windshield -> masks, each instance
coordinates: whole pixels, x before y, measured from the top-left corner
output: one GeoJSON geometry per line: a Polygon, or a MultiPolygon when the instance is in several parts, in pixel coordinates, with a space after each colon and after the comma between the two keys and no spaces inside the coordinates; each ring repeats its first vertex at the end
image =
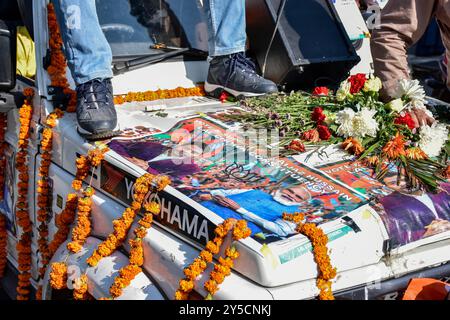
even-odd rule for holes
{"type": "Polygon", "coordinates": [[[179,47],[196,49],[207,52],[207,28],[202,6],[198,0],[96,0],[97,11],[101,27],[111,47],[115,59],[122,57],[149,55],[162,52],[154,49],[155,45],[161,44],[168,47],[179,47]]]}

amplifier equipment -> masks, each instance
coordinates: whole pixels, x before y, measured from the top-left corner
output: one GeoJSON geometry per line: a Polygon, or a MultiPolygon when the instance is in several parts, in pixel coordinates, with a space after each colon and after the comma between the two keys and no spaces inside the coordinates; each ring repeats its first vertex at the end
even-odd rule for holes
{"type": "Polygon", "coordinates": [[[347,77],[352,67],[358,63],[360,59],[355,50],[333,5],[329,0],[246,0],[247,22],[247,33],[251,51],[254,55],[265,77],[273,81],[287,90],[296,89],[305,89],[317,86],[323,86],[336,87],[341,81],[347,77]]]}

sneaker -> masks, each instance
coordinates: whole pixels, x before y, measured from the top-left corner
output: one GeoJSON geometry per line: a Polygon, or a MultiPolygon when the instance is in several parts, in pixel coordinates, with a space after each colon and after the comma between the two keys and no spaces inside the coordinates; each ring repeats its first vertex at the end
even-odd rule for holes
{"type": "Polygon", "coordinates": [[[254,64],[246,57],[244,53],[234,53],[236,54],[215,57],[211,60],[207,80],[205,84],[205,90],[207,94],[217,97],[224,91],[226,91],[236,97],[249,97],[265,95],[266,94],[278,92],[277,85],[273,82],[262,77],[256,73],[254,64]]]}
{"type": "Polygon", "coordinates": [[[101,80],[99,79],[95,79],[76,87],[77,97],[77,118],[79,129],[79,133],[86,138],[90,140],[105,139],[115,135],[114,130],[117,124],[117,116],[113,100],[113,91],[110,79],[101,80]]]}

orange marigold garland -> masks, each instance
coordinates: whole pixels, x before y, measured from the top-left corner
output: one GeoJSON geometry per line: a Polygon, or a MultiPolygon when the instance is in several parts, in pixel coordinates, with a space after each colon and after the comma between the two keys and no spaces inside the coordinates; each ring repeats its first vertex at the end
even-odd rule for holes
{"type": "Polygon", "coordinates": [[[76,95],[75,91],[71,89],[68,81],[66,75],[67,62],[62,49],[63,45],[62,39],[53,3],[49,3],[47,6],[47,14],[49,33],[50,62],[50,64],[47,70],[51,80],[51,86],[60,87],[63,89],[63,93],[70,97],[67,107],[67,112],[76,112],[76,95]]]}
{"type": "Polygon", "coordinates": [[[216,237],[211,241],[206,244],[205,249],[201,251],[198,257],[189,266],[184,269],[185,278],[180,280],[178,289],[175,294],[175,300],[187,300],[191,291],[193,290],[195,285],[194,282],[206,269],[209,263],[213,262],[213,256],[219,253],[222,244],[225,237],[232,229],[237,220],[234,219],[226,219],[223,223],[216,227],[215,231],[216,237]]]}
{"type": "Polygon", "coordinates": [[[74,281],[74,287],[73,296],[75,300],[87,300],[89,299],[88,286],[88,278],[86,274],[85,274],[83,275],[82,275],[74,281]]]}
{"type": "Polygon", "coordinates": [[[154,215],[160,215],[160,208],[159,204],[155,202],[151,202],[150,204],[144,206],[146,210],[146,212],[143,217],[138,221],[138,225],[134,231],[135,237],[136,238],[128,240],[131,248],[130,251],[129,264],[119,271],[119,276],[115,278],[113,283],[110,288],[110,293],[112,298],[118,298],[122,293],[123,289],[127,287],[131,282],[142,270],[142,266],[144,262],[144,255],[142,242],[152,224],[154,215]]]}
{"type": "Polygon", "coordinates": [[[49,212],[51,209],[51,205],[50,201],[51,193],[50,187],[48,182],[49,168],[51,163],[52,153],[53,128],[56,126],[56,120],[63,116],[62,110],[57,109],[47,117],[46,123],[47,127],[43,130],[42,139],[40,145],[42,154],[41,157],[41,161],[39,169],[39,176],[37,192],[37,204],[38,208],[37,215],[37,219],[40,223],[39,228],[39,235],[38,244],[41,257],[41,268],[39,269],[40,277],[43,278],[48,264],[49,262],[50,254],[48,246],[48,226],[49,212]]]}
{"type": "Polygon", "coordinates": [[[187,88],[179,87],[175,89],[169,90],[146,91],[144,92],[130,92],[124,95],[118,95],[114,97],[114,103],[118,105],[128,102],[152,101],[154,100],[176,98],[194,96],[205,96],[205,92],[203,86],[197,86],[192,88],[187,88]]]}
{"type": "MultiPolygon", "coordinates": [[[[239,256],[239,254],[234,244],[229,247],[225,249],[225,258],[221,257],[219,259],[219,263],[213,265],[215,270],[211,271],[209,280],[205,282],[204,287],[208,294],[205,300],[212,300],[213,296],[218,290],[218,286],[224,282],[225,278],[231,274],[231,269],[233,268],[234,262],[239,256]]],[[[251,235],[251,229],[247,227],[247,222],[244,220],[239,220],[236,224],[233,229],[233,241],[238,241],[246,238],[251,235]]]]}
{"type": "Polygon", "coordinates": [[[110,255],[123,243],[138,212],[140,210],[147,194],[151,189],[153,185],[156,189],[155,191],[160,191],[166,187],[170,183],[170,179],[166,177],[156,177],[150,174],[145,174],[136,180],[134,187],[133,201],[130,207],[125,210],[120,218],[113,221],[113,232],[108,236],[106,240],[102,242],[87,260],[87,263],[91,266],[96,266],[101,259],[110,255]]]}
{"type": "Polygon", "coordinates": [[[32,223],[29,216],[28,205],[28,187],[29,183],[28,166],[28,148],[30,133],[30,125],[32,117],[32,101],[34,94],[34,90],[30,88],[24,89],[25,101],[19,111],[20,130],[19,131],[18,151],[16,157],[16,168],[19,173],[18,190],[18,196],[16,208],[16,213],[17,223],[22,231],[20,239],[16,246],[18,256],[19,272],[20,272],[17,290],[17,300],[28,300],[30,291],[31,265],[31,241],[32,223]]]}
{"type": "Polygon", "coordinates": [[[90,220],[92,204],[92,197],[95,191],[91,188],[87,188],[85,192],[83,192],[83,196],[78,198],[77,211],[77,219],[75,227],[72,230],[72,241],[67,244],[67,249],[73,253],[80,252],[84,244],[91,231],[91,220],[90,220]]]}
{"type": "Polygon", "coordinates": [[[0,280],[4,275],[4,273],[7,262],[7,241],[8,237],[7,232],[7,222],[6,217],[2,214],[0,212],[0,280]]]}
{"type": "MultiPolygon", "coordinates": [[[[91,223],[90,219],[92,204],[92,197],[95,192],[90,186],[81,192],[83,196],[78,198],[77,208],[78,210],[76,225],[72,230],[72,241],[66,246],[72,253],[76,253],[80,251],[91,231],[91,223]]],[[[83,181],[87,176],[90,171],[85,169],[89,168],[95,168],[99,166],[104,157],[104,154],[110,149],[106,148],[96,148],[89,151],[87,159],[90,165],[88,167],[84,162],[84,158],[77,158],[77,168],[80,168],[76,177],[72,184],[73,189],[76,191],[81,191],[83,181]]]]}
{"type": "MultiPolygon", "coordinates": [[[[56,216],[55,220],[55,224],[58,229],[49,245],[49,253],[52,257],[59,247],[59,246],[67,240],[70,230],[71,225],[74,221],[76,216],[76,211],[78,203],[78,195],[75,193],[69,193],[66,198],[66,204],[64,208],[59,215],[56,216]]],[[[90,171],[91,167],[91,162],[87,156],[82,155],[77,158],[76,163],[76,167],[77,169],[75,177],[71,185],[75,185],[78,187],[74,191],[78,191],[82,188],[82,183],[87,177],[90,171]]]]}
{"type": "Polygon", "coordinates": [[[67,266],[65,262],[57,262],[52,264],[51,268],[50,277],[50,284],[53,289],[59,290],[63,289],[67,287],[68,274],[67,273],[67,266]]]}
{"type": "Polygon", "coordinates": [[[321,300],[334,300],[334,298],[331,286],[332,284],[331,280],[336,277],[336,268],[332,267],[327,247],[328,239],[327,235],[323,233],[322,229],[318,228],[314,223],[303,223],[304,215],[300,213],[294,214],[283,214],[283,219],[296,223],[297,225],[296,231],[301,234],[305,235],[311,242],[313,249],[314,258],[318,267],[318,275],[316,284],[320,291],[319,298],[321,300]]]}

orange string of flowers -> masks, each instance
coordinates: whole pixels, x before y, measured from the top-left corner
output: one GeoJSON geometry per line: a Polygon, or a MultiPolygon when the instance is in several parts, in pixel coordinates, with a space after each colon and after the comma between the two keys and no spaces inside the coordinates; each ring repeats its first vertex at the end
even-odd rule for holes
{"type": "Polygon", "coordinates": [[[142,270],[142,266],[144,262],[144,255],[142,242],[146,235],[148,230],[151,226],[153,221],[153,215],[160,215],[160,208],[159,204],[155,202],[151,202],[150,204],[144,205],[146,212],[143,217],[138,221],[138,225],[134,231],[135,237],[136,238],[128,240],[131,248],[130,251],[129,264],[121,269],[118,276],[115,278],[113,283],[110,288],[110,293],[112,298],[116,298],[120,296],[124,288],[128,287],[131,282],[142,270]]]}
{"type": "Polygon", "coordinates": [[[114,97],[114,103],[118,105],[128,102],[155,101],[154,100],[175,98],[195,96],[206,96],[203,86],[197,86],[192,88],[187,88],[179,87],[175,89],[139,92],[130,92],[126,94],[122,95],[118,95],[114,97]]]}
{"type": "MultiPolygon", "coordinates": [[[[78,195],[75,193],[69,193],[66,198],[66,203],[64,208],[59,215],[55,216],[55,223],[57,230],[53,237],[53,238],[49,245],[49,255],[53,256],[56,251],[67,239],[70,231],[71,225],[75,220],[78,201],[78,195]]],[[[91,163],[87,157],[81,154],[76,160],[76,167],[77,169],[75,177],[72,183],[72,186],[76,185],[77,189],[74,191],[79,191],[82,185],[82,181],[84,181],[88,175],[91,168],[91,163]]]]}
{"type": "Polygon", "coordinates": [[[30,126],[32,115],[32,99],[34,95],[34,90],[30,88],[24,89],[25,101],[19,111],[20,130],[19,131],[18,151],[16,157],[16,168],[19,173],[17,206],[16,213],[17,223],[22,230],[21,236],[16,246],[18,254],[18,259],[19,279],[17,289],[17,300],[28,300],[30,292],[31,264],[31,241],[32,223],[29,216],[28,195],[29,176],[28,173],[28,148],[30,133],[30,126]]]}
{"type": "Polygon", "coordinates": [[[63,116],[62,110],[57,109],[47,117],[45,124],[49,127],[44,128],[40,145],[42,154],[41,157],[41,161],[39,169],[39,176],[37,192],[37,204],[38,208],[37,215],[37,219],[40,223],[39,228],[39,235],[38,244],[41,257],[41,268],[39,269],[40,277],[43,278],[50,258],[48,244],[48,226],[49,212],[51,209],[51,205],[49,202],[51,196],[50,192],[51,192],[48,181],[49,169],[52,157],[52,151],[53,129],[56,125],[56,120],[63,116]]]}
{"type": "Polygon", "coordinates": [[[86,274],[85,274],[83,275],[82,275],[74,281],[74,285],[73,296],[75,300],[87,300],[89,299],[88,286],[88,278],[86,274]]]}
{"type": "Polygon", "coordinates": [[[50,62],[50,64],[47,70],[50,77],[52,86],[63,88],[63,93],[70,97],[68,103],[66,111],[69,112],[76,112],[76,95],[75,91],[71,89],[68,81],[66,75],[67,62],[62,49],[63,45],[61,34],[53,4],[49,3],[47,6],[47,14],[49,33],[50,62]]]}
{"type": "Polygon", "coordinates": [[[7,261],[7,242],[8,238],[7,229],[7,222],[6,217],[2,214],[0,212],[0,279],[4,276],[4,272],[6,267],[7,261]]]}
{"type": "Polygon", "coordinates": [[[318,276],[316,282],[316,284],[320,291],[319,298],[321,300],[334,300],[334,298],[331,286],[332,284],[331,280],[336,277],[336,268],[332,267],[327,247],[328,239],[327,235],[313,223],[303,223],[305,216],[300,213],[295,213],[293,214],[283,214],[283,219],[296,223],[297,225],[296,231],[301,234],[305,235],[311,242],[313,249],[314,258],[318,267],[318,276]]]}
{"type": "MultiPolygon", "coordinates": [[[[82,248],[91,231],[91,223],[90,218],[92,207],[92,198],[95,192],[94,189],[89,186],[81,192],[83,196],[78,198],[77,208],[78,210],[76,225],[72,230],[72,241],[67,244],[67,248],[73,253],[79,252],[82,248]]],[[[104,157],[104,154],[110,149],[106,148],[96,148],[88,152],[88,159],[91,168],[95,168],[99,166],[104,157]]],[[[72,186],[75,191],[81,191],[83,180],[87,177],[88,172],[83,171],[82,176],[78,177],[73,181],[72,186]]]]}
{"type": "Polygon", "coordinates": [[[175,300],[188,300],[190,292],[194,289],[195,285],[194,282],[206,269],[209,263],[213,262],[213,256],[220,252],[220,248],[226,235],[231,231],[236,221],[235,219],[228,219],[215,228],[216,237],[211,241],[206,244],[205,249],[201,251],[199,255],[189,266],[184,269],[185,278],[180,280],[178,289],[175,294],[175,300]]]}
{"type": "Polygon", "coordinates": [[[146,194],[151,190],[152,182],[157,192],[162,190],[170,183],[170,179],[167,177],[156,177],[150,174],[145,174],[136,180],[134,187],[134,192],[133,201],[130,207],[125,210],[120,218],[113,221],[113,232],[108,236],[106,240],[99,244],[99,245],[93,253],[87,260],[87,262],[91,267],[96,266],[101,259],[110,255],[120,246],[122,245],[139,210],[140,210],[145,199],[146,194]]]}
{"type": "Polygon", "coordinates": [[[63,289],[67,287],[67,282],[68,278],[67,271],[67,265],[63,262],[57,262],[52,264],[51,269],[52,267],[50,274],[50,284],[53,289],[59,290],[63,289]]]}
{"type": "MultiPolygon", "coordinates": [[[[219,263],[213,265],[215,270],[211,271],[209,280],[205,282],[204,287],[208,294],[205,300],[212,300],[213,296],[219,290],[218,286],[224,282],[225,278],[231,274],[231,270],[234,265],[234,261],[239,257],[239,253],[233,243],[230,247],[226,248],[225,253],[225,258],[219,256],[219,263]]],[[[246,238],[251,235],[251,229],[247,227],[247,222],[244,220],[239,220],[234,227],[232,233],[233,241],[238,241],[246,238]]]]}

